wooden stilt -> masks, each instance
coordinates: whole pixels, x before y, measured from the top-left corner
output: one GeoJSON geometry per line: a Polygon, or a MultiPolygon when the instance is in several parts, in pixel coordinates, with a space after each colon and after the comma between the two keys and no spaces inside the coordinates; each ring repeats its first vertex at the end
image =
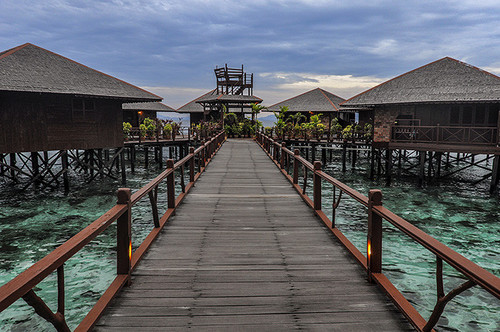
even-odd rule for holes
{"type": "Polygon", "coordinates": [[[316,145],[317,144],[313,143],[311,145],[311,160],[314,164],[314,162],[316,159],[316,145]]]}
{"type": "Polygon", "coordinates": [[[353,145],[353,148],[351,162],[351,168],[354,169],[355,169],[355,167],[357,159],[357,147],[353,145]]]}
{"type": "Polygon", "coordinates": [[[99,149],[97,150],[98,164],[100,178],[103,178],[104,176],[104,165],[103,154],[103,150],[101,149],[99,149]]]}
{"type": "Polygon", "coordinates": [[[148,153],[149,155],[149,151],[148,147],[145,146],[144,148],[145,164],[145,168],[147,169],[149,165],[149,158],[148,153]]]}
{"type": "Polygon", "coordinates": [[[432,175],[432,167],[433,157],[433,153],[434,152],[430,151],[428,153],[428,162],[427,177],[430,179],[432,175]]]}
{"type": "Polygon", "coordinates": [[[11,153],[9,154],[10,162],[10,167],[11,165],[10,174],[12,179],[16,182],[17,182],[17,179],[16,174],[14,168],[15,166],[16,168],[16,155],[15,153],[11,153]]]}
{"type": "Polygon", "coordinates": [[[390,186],[391,182],[392,161],[392,150],[388,149],[386,151],[386,186],[390,186]]]}
{"type": "Polygon", "coordinates": [[[136,154],[135,145],[131,145],[130,149],[131,151],[131,171],[132,173],[135,172],[135,168],[136,154]]]}
{"type": "Polygon", "coordinates": [[[125,160],[125,153],[123,149],[120,153],[120,157],[121,174],[122,184],[126,184],[126,177],[125,160]]]}
{"type": "Polygon", "coordinates": [[[490,193],[494,193],[498,186],[500,179],[500,155],[496,155],[494,158],[493,162],[492,171],[492,177],[490,187],[490,193]]]}
{"type": "Polygon", "coordinates": [[[163,147],[161,146],[159,146],[158,153],[158,157],[159,169],[162,169],[163,167],[163,147]]]}
{"type": "Polygon", "coordinates": [[[400,148],[398,151],[398,172],[397,170],[398,176],[401,176],[402,158],[402,151],[400,148]]]}
{"type": "Polygon", "coordinates": [[[322,165],[326,165],[327,164],[327,160],[325,159],[327,159],[326,152],[327,151],[325,147],[321,146],[322,160],[322,165]]]}
{"type": "Polygon", "coordinates": [[[442,152],[437,152],[435,155],[435,157],[437,165],[437,170],[435,174],[435,179],[440,178],[441,174],[441,168],[442,156],[442,152]]]}
{"type": "Polygon", "coordinates": [[[425,151],[421,151],[419,152],[420,156],[420,162],[419,167],[420,170],[419,175],[419,184],[418,182],[419,187],[422,187],[424,182],[425,172],[425,165],[426,153],[425,151]]]}
{"type": "Polygon", "coordinates": [[[378,149],[377,152],[376,159],[377,157],[377,179],[380,179],[382,172],[382,149],[378,149]]]}
{"type": "Polygon", "coordinates": [[[65,192],[68,193],[69,191],[69,186],[68,167],[68,152],[66,151],[62,151],[61,156],[61,162],[63,174],[63,183],[65,192]]]}
{"type": "MultiPolygon", "coordinates": [[[[31,157],[32,169],[33,177],[37,178],[38,177],[40,173],[38,159],[38,153],[36,152],[31,152],[31,157]]],[[[40,184],[40,180],[38,179],[34,181],[35,186],[40,184]]]]}
{"type": "MultiPolygon", "coordinates": [[[[0,164],[0,176],[4,176],[5,172],[4,165],[2,164],[0,164]]],[[[5,159],[4,158],[4,154],[2,153],[0,153],[0,163],[3,163],[5,159]]]]}
{"type": "Polygon", "coordinates": [[[371,153],[370,170],[370,180],[374,181],[374,177],[375,159],[375,149],[372,145],[371,149],[371,153]]]}
{"type": "Polygon", "coordinates": [[[346,157],[347,157],[346,153],[347,145],[347,141],[345,140],[343,141],[342,152],[342,172],[345,172],[346,170],[346,157]]]}

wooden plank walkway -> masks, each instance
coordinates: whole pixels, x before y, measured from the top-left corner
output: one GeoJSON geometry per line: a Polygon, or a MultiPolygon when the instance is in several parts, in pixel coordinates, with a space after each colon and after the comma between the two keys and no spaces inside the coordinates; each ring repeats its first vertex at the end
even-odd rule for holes
{"type": "Polygon", "coordinates": [[[228,140],[215,157],[150,250],[133,274],[133,284],[122,291],[96,326],[95,331],[166,331],[191,329],[217,331],[265,330],[270,331],[309,330],[344,331],[404,331],[413,330],[400,313],[376,286],[367,282],[365,273],[326,229],[257,144],[249,140],[228,140]]]}

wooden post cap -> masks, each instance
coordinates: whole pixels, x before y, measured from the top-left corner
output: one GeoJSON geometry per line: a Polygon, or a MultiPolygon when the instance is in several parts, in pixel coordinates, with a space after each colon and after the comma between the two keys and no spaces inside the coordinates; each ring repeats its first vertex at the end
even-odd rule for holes
{"type": "Polygon", "coordinates": [[[319,161],[315,161],[314,164],[314,170],[321,170],[322,163],[319,161]]]}
{"type": "Polygon", "coordinates": [[[117,191],[117,204],[127,204],[130,200],[131,196],[131,192],[130,188],[119,188],[117,191]]]}
{"type": "Polygon", "coordinates": [[[300,153],[299,149],[295,149],[294,151],[294,155],[298,155],[296,156],[300,155],[300,153]]]}
{"type": "Polygon", "coordinates": [[[378,189],[370,189],[368,197],[369,197],[369,201],[371,201],[373,205],[382,205],[382,191],[378,189]]]}
{"type": "Polygon", "coordinates": [[[189,152],[191,154],[193,154],[195,149],[193,148],[195,147],[190,147],[189,152]]]}
{"type": "Polygon", "coordinates": [[[172,159],[168,159],[166,163],[167,168],[173,168],[174,166],[174,160],[172,159]]]}

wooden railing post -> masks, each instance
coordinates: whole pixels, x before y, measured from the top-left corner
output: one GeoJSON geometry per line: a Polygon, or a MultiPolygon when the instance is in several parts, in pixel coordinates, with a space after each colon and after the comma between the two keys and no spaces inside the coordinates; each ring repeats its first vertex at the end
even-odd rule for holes
{"type": "Polygon", "coordinates": [[[283,169],[285,168],[285,158],[286,152],[285,154],[284,148],[286,148],[286,143],[284,142],[282,142],[281,147],[280,154],[281,152],[280,164],[280,168],[283,169]]]}
{"type": "Polygon", "coordinates": [[[166,165],[167,165],[167,169],[171,169],[172,171],[171,173],[167,175],[167,207],[170,208],[175,208],[175,182],[174,167],[174,163],[173,159],[168,159],[166,165]]]}
{"type": "Polygon", "coordinates": [[[293,178],[293,184],[298,184],[299,169],[299,165],[297,157],[301,154],[300,153],[299,149],[295,149],[294,152],[294,161],[293,178]]]}
{"type": "Polygon", "coordinates": [[[369,191],[368,204],[368,226],[367,249],[367,254],[368,280],[373,283],[372,273],[381,273],[382,269],[382,217],[373,211],[373,206],[382,206],[382,192],[379,190],[373,189],[369,191]]]}
{"type": "Polygon", "coordinates": [[[119,188],[117,192],[117,204],[123,204],[127,205],[127,211],[120,216],[117,220],[117,275],[128,275],[127,285],[130,285],[131,259],[132,254],[131,235],[131,190],[128,188],[119,188]]]}
{"type": "Polygon", "coordinates": [[[322,203],[321,182],[321,178],[318,173],[321,169],[322,163],[319,161],[315,161],[314,164],[313,186],[313,199],[314,209],[317,210],[321,210],[322,208],[322,203]]]}
{"type": "Polygon", "coordinates": [[[190,177],[190,182],[194,182],[195,174],[195,162],[194,147],[190,147],[189,154],[190,152],[191,158],[189,162],[189,166],[190,172],[189,171],[190,177]]]}
{"type": "Polygon", "coordinates": [[[205,167],[205,140],[201,140],[203,141],[201,142],[202,148],[200,152],[200,161],[201,167],[205,167]]]}

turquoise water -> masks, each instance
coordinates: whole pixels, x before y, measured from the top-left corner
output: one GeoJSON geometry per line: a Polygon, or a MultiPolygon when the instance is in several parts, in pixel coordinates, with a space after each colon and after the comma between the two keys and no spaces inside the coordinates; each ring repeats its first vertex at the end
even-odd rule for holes
{"type": "MultiPolygon", "coordinates": [[[[384,182],[370,182],[367,177],[368,162],[362,158],[357,171],[342,173],[338,156],[324,169],[365,195],[370,188],[381,188],[384,195],[384,205],[458,252],[495,274],[500,276],[500,222],[499,195],[489,196],[487,182],[472,186],[464,181],[473,181],[483,174],[483,170],[473,169],[458,174],[452,179],[418,189],[416,180],[411,178],[395,178],[390,188],[384,187],[384,182]]],[[[72,190],[68,196],[58,192],[32,193],[20,193],[6,185],[0,196],[0,284],[4,284],[82,229],[115,204],[115,191],[121,184],[107,178],[88,185],[82,184],[80,178],[71,178],[72,190]]],[[[66,314],[70,328],[74,329],[115,277],[115,227],[114,224],[65,264],[66,314]]],[[[414,243],[386,222],[384,230],[384,272],[425,318],[428,318],[435,302],[435,258],[419,245],[414,243]]],[[[498,318],[500,314],[499,301],[476,286],[449,303],[438,326],[440,331],[499,331],[498,318]]],[[[337,215],[337,225],[363,253],[366,246],[366,210],[352,199],[342,198],[337,215]]],[[[30,331],[51,330],[51,326],[37,316],[29,306],[22,299],[0,314],[0,331],[30,331]]],[[[154,227],[147,196],[133,210],[133,243],[134,249],[154,227]]],[[[34,289],[54,311],[57,306],[56,277],[54,273],[34,289]]],[[[127,186],[134,190],[143,186],[160,172],[152,165],[148,171],[138,167],[134,175],[128,173],[127,186]]],[[[449,266],[445,271],[445,287],[449,291],[464,280],[449,266]]],[[[323,194],[324,211],[331,216],[331,187],[325,184],[323,194]]],[[[160,213],[164,212],[166,204],[165,186],[159,188],[160,213]]]]}

